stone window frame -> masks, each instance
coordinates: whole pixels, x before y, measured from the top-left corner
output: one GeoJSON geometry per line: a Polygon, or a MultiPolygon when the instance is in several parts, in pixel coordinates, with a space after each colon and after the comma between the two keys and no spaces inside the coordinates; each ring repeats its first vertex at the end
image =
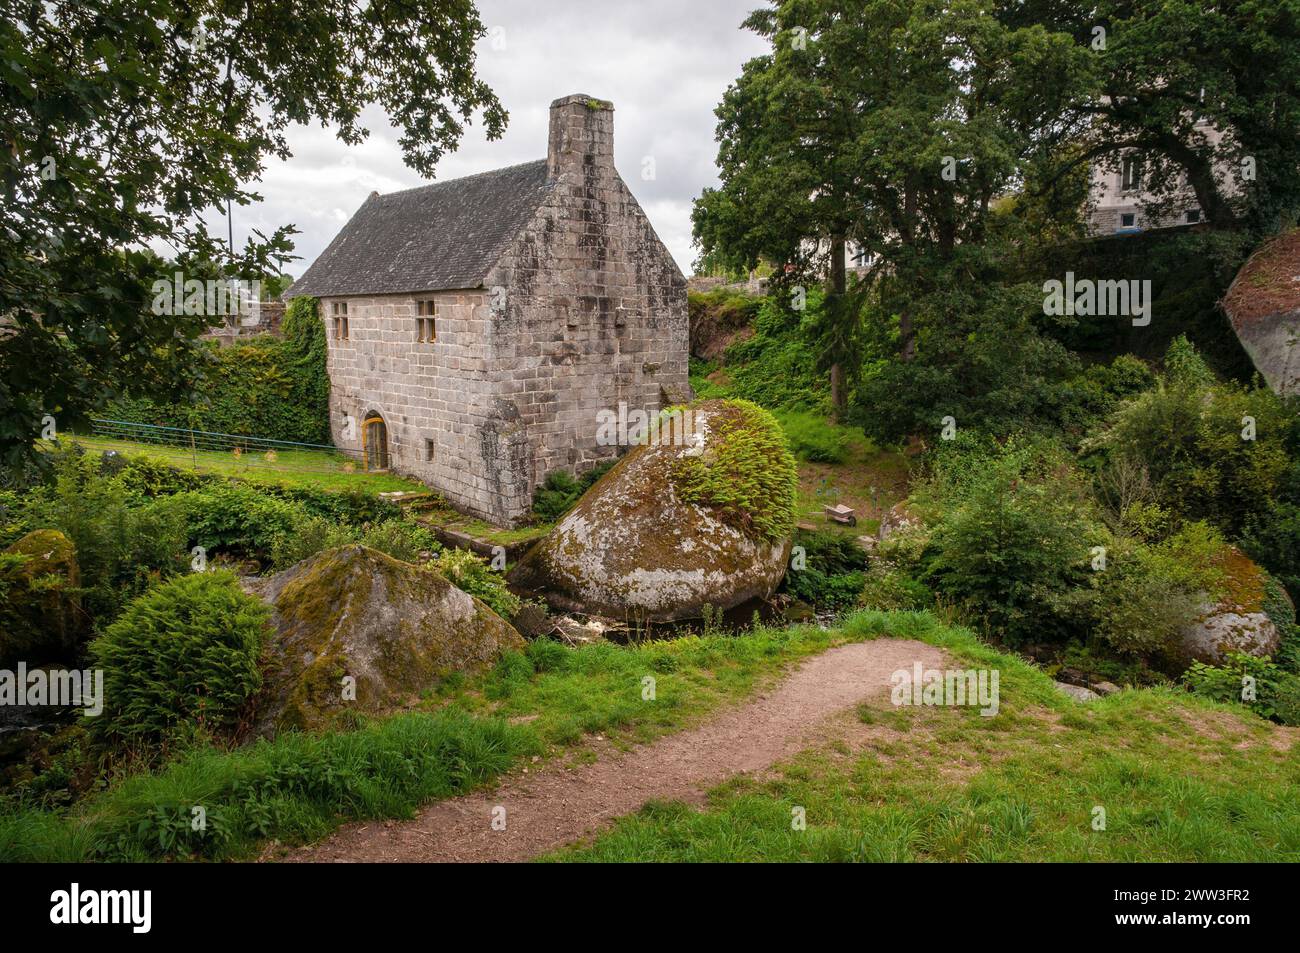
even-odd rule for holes
{"type": "Polygon", "coordinates": [[[437,329],[436,325],[437,313],[437,300],[432,298],[416,300],[416,344],[432,344],[437,342],[437,329]]]}
{"type": "Polygon", "coordinates": [[[424,462],[431,463],[435,461],[436,453],[436,442],[434,438],[426,436],[423,440],[424,462]]]}
{"type": "Polygon", "coordinates": [[[1120,213],[1120,228],[1132,228],[1137,226],[1137,216],[1135,212],[1120,213]],[[1131,219],[1131,221],[1125,221],[1125,219],[1131,219]]]}
{"type": "Polygon", "coordinates": [[[1142,191],[1143,165],[1140,153],[1130,152],[1123,156],[1120,167],[1120,191],[1126,193],[1136,193],[1142,191]]]}
{"type": "Polygon", "coordinates": [[[333,332],[333,338],[338,341],[350,341],[350,333],[347,301],[333,301],[331,305],[331,312],[333,332]]]}

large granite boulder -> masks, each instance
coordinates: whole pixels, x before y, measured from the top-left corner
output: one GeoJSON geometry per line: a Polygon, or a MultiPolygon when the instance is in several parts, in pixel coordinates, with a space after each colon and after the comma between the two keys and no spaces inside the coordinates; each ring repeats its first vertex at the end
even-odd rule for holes
{"type": "Polygon", "coordinates": [[[257,718],[259,731],[268,734],[279,728],[321,728],[343,711],[377,712],[401,706],[450,673],[485,667],[506,650],[523,648],[525,642],[515,629],[481,601],[456,587],[437,573],[357,544],[323,551],[270,578],[250,581],[248,587],[274,606],[272,621],[276,631],[257,718]]]}
{"type": "Polygon", "coordinates": [[[797,469],[779,424],[765,410],[745,401],[711,401],[674,411],[648,440],[633,447],[517,565],[510,576],[516,586],[537,593],[562,609],[622,619],[665,621],[700,617],[706,605],[721,611],[773,593],[786,572],[797,487],[797,469]]]}
{"type": "Polygon", "coordinates": [[[1267,573],[1234,547],[1228,547],[1222,561],[1228,588],[1228,593],[1215,604],[1207,600],[1198,618],[1180,632],[1180,647],[1184,661],[1199,661],[1215,665],[1223,663],[1229,654],[1240,653],[1261,657],[1270,657],[1276,655],[1281,643],[1281,630],[1264,607],[1267,582],[1267,573]]]}
{"type": "Polygon", "coordinates": [[[63,533],[52,529],[39,529],[26,534],[4,550],[0,558],[0,665],[8,667],[21,660],[30,665],[53,661],[73,661],[80,652],[89,629],[79,596],[80,574],[74,545],[63,533]]]}
{"type": "Polygon", "coordinates": [[[1239,272],[1224,298],[1223,307],[1243,347],[1271,389],[1281,395],[1300,394],[1300,229],[1294,229],[1267,242],[1257,250],[1239,272]]]}

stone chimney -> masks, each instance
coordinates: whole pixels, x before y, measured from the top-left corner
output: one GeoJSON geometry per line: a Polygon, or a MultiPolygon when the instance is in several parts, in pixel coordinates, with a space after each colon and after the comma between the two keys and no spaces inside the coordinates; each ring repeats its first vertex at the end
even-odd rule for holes
{"type": "Polygon", "coordinates": [[[547,161],[548,178],[564,177],[582,180],[600,171],[613,171],[613,104],[584,94],[573,94],[556,100],[551,104],[547,161]]]}

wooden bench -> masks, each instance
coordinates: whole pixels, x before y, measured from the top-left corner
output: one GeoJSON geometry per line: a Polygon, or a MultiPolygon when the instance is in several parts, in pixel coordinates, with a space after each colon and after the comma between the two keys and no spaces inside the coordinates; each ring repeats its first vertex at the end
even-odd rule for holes
{"type": "Polygon", "coordinates": [[[851,526],[857,526],[856,514],[854,509],[841,504],[834,505],[823,505],[823,511],[827,518],[835,522],[851,526]]]}

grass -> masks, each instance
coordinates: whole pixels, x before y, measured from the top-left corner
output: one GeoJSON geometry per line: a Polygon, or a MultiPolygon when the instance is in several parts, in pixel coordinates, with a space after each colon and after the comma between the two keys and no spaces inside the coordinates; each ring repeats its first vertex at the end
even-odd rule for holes
{"type": "Polygon", "coordinates": [[[522,757],[539,751],[534,733],[494,718],[473,718],[463,712],[452,710],[431,714],[402,714],[354,731],[311,735],[291,733],[229,752],[208,748],[194,750],[157,773],[132,776],[69,816],[28,810],[0,816],[0,860],[61,862],[94,860],[133,861],[190,858],[224,859],[250,857],[267,838],[300,842],[318,838],[348,819],[410,817],[421,803],[464,792],[502,773],[522,757]],[[196,808],[201,810],[205,826],[195,830],[196,808]]]}
{"type": "Polygon", "coordinates": [[[810,628],[785,630],[759,629],[741,636],[709,635],[624,647],[606,643],[577,649],[552,642],[532,642],[525,652],[509,653],[492,669],[474,677],[451,677],[425,699],[425,709],[367,723],[357,730],[287,735],[229,751],[202,746],[158,771],[131,776],[65,813],[16,808],[0,814],[0,861],[239,859],[253,857],[268,839],[291,844],[316,840],[348,820],[409,817],[420,804],[457,794],[494,778],[529,757],[571,751],[589,733],[602,733],[623,746],[695,723],[716,708],[774,678],[787,663],[839,641],[835,633],[810,628]],[[191,829],[194,807],[203,807],[208,824],[204,832],[191,829]],[[641,698],[645,675],[656,678],[655,701],[641,698]]]}
{"type": "Polygon", "coordinates": [[[844,738],[836,731],[764,777],[734,779],[712,791],[706,812],[679,804],[653,803],[588,843],[568,847],[548,859],[570,861],[723,860],[1054,860],[1235,861],[1300,859],[1300,734],[1259,720],[1240,708],[1220,705],[1167,688],[1128,691],[1084,705],[1071,701],[1032,665],[981,644],[967,631],[944,626],[930,613],[860,613],[846,618],[839,630],[759,628],[737,636],[709,634],[624,646],[604,644],[575,648],[541,640],[482,674],[449,679],[423,699],[423,709],[369,722],[352,731],[287,736],[233,750],[196,749],[156,772],[131,776],[64,813],[14,809],[0,816],[0,860],[249,858],[270,840],[289,844],[316,840],[347,820],[410,817],[420,804],[468,791],[537,756],[589,755],[583,741],[598,732],[622,747],[696,724],[717,709],[770,684],[792,661],[842,642],[889,636],[923,639],[948,651],[955,667],[996,669],[1000,674],[1000,712],[989,719],[968,708],[862,706],[844,738]],[[208,828],[193,831],[194,807],[203,807],[208,828]],[[1096,807],[1106,810],[1106,830],[1092,829],[1096,807]],[[792,829],[795,808],[803,808],[807,829],[792,829]],[[654,678],[655,699],[643,698],[646,677],[654,678]]]}
{"type": "MultiPolygon", "coordinates": [[[[1042,673],[922,614],[906,624],[909,634],[946,647],[958,667],[997,667],[1001,674],[999,715],[985,719],[972,709],[934,708],[862,709],[858,719],[871,726],[864,751],[831,739],[780,766],[769,779],[735,779],[713,790],[705,812],[677,803],[653,803],[593,841],[556,853],[554,861],[1300,861],[1300,748],[1294,735],[1235,709],[1214,705],[1169,688],[1129,691],[1084,705],[1065,699],[1042,673]],[[794,829],[795,809],[802,809],[807,829],[794,829]],[[1104,829],[1094,829],[1098,808],[1104,810],[1104,829]]],[[[897,631],[906,614],[865,613],[845,623],[850,635],[897,631]]]]}
{"type": "Polygon", "coordinates": [[[858,429],[828,424],[840,432],[838,443],[843,449],[843,460],[837,463],[801,460],[799,464],[799,487],[796,503],[796,519],[799,523],[851,535],[875,534],[884,512],[907,495],[909,468],[907,460],[901,453],[879,450],[858,429]],[[858,526],[852,527],[830,521],[823,513],[823,506],[838,503],[853,507],[857,512],[858,526]]]}
{"type": "Polygon", "coordinates": [[[526,719],[544,745],[575,745],[586,733],[608,733],[620,745],[643,742],[694,723],[729,701],[739,700],[775,676],[791,662],[840,642],[839,634],[809,626],[781,630],[760,627],[738,636],[714,634],[689,636],[625,646],[605,642],[576,649],[550,640],[533,641],[524,652],[509,653],[482,679],[449,682],[429,700],[436,705],[450,702],[475,713],[517,720],[526,719]],[[646,678],[653,678],[654,701],[642,698],[646,678]]]}
{"type": "Polygon", "coordinates": [[[349,472],[343,469],[345,464],[354,463],[344,454],[321,450],[276,450],[274,460],[267,460],[262,453],[246,452],[237,457],[229,451],[199,450],[107,437],[78,435],[69,439],[89,449],[144,454],[161,460],[180,469],[218,474],[256,482],[298,486],[308,486],[328,490],[364,490],[370,492],[428,492],[428,488],[416,481],[388,473],[349,472]]]}

